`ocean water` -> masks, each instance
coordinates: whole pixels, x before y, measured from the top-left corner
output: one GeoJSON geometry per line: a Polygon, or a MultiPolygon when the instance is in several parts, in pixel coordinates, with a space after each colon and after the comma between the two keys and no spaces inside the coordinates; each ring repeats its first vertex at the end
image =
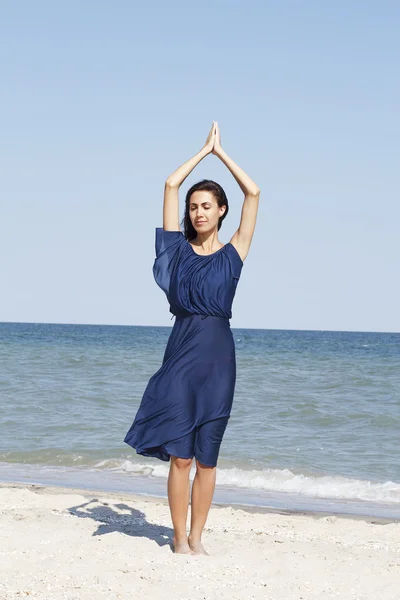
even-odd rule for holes
{"type": "MultiPolygon", "coordinates": [[[[216,502],[240,503],[293,509],[362,514],[400,518],[400,334],[344,332],[264,330],[232,328],[236,346],[237,376],[233,409],[221,448],[217,472],[216,502]]],[[[132,422],[148,380],[160,367],[171,327],[110,326],[46,324],[0,323],[0,480],[127,491],[165,496],[169,463],[137,455],[123,440],[132,422]]]]}

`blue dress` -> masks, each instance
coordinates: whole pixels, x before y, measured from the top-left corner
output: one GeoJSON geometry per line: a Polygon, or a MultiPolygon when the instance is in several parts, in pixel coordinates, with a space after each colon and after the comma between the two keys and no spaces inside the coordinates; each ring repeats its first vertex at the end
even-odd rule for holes
{"type": "Polygon", "coordinates": [[[221,442],[231,412],[236,378],[236,365],[235,346],[229,320],[232,316],[231,309],[243,263],[235,247],[229,242],[211,255],[198,255],[181,231],[169,231],[156,227],[155,251],[156,255],[153,267],[153,274],[156,282],[166,295],[175,321],[167,343],[161,367],[149,380],[134,420],[124,439],[127,444],[136,449],[136,453],[169,461],[171,455],[186,458],[196,457],[199,462],[210,467],[216,466],[221,442]]]}

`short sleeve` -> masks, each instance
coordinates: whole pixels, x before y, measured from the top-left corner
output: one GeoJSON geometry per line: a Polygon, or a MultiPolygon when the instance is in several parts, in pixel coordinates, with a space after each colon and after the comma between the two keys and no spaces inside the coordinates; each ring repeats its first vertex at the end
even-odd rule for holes
{"type": "Polygon", "coordinates": [[[162,228],[156,228],[155,233],[155,250],[157,258],[164,252],[170,249],[174,252],[176,247],[179,245],[184,238],[182,231],[173,231],[165,230],[162,228]]]}
{"type": "Polygon", "coordinates": [[[184,234],[180,231],[171,231],[160,228],[155,228],[155,250],[156,256],[153,267],[153,274],[156,282],[159,286],[168,295],[170,284],[171,276],[178,261],[180,248],[185,239],[184,234]]]}
{"type": "Polygon", "coordinates": [[[227,245],[228,255],[231,267],[231,274],[235,279],[239,279],[240,277],[243,265],[243,262],[235,247],[230,243],[227,245]]]}

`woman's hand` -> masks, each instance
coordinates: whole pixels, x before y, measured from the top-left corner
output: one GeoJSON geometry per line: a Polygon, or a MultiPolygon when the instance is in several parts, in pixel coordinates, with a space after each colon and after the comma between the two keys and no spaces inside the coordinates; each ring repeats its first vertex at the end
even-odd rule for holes
{"type": "Polygon", "coordinates": [[[207,152],[207,154],[211,153],[213,150],[215,137],[216,127],[216,123],[214,120],[213,123],[207,138],[204,148],[207,152]]]}
{"type": "Polygon", "coordinates": [[[219,155],[222,150],[219,127],[217,122],[214,122],[215,126],[214,145],[212,150],[212,154],[219,156],[219,155]]]}

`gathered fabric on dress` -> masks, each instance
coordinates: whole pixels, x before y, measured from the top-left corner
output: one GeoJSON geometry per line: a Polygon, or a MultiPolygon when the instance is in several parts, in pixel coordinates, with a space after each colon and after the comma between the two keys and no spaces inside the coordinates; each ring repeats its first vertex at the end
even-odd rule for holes
{"type": "Polygon", "coordinates": [[[188,458],[194,456],[205,465],[216,466],[221,442],[232,408],[236,378],[236,363],[235,346],[229,320],[232,316],[232,304],[243,265],[242,261],[235,247],[229,242],[211,255],[198,255],[181,231],[169,231],[156,227],[155,249],[156,255],[153,267],[153,274],[156,282],[166,295],[175,321],[166,346],[161,367],[149,380],[133,422],[124,439],[127,444],[136,449],[137,454],[154,457],[168,461],[172,455],[188,458]]]}

